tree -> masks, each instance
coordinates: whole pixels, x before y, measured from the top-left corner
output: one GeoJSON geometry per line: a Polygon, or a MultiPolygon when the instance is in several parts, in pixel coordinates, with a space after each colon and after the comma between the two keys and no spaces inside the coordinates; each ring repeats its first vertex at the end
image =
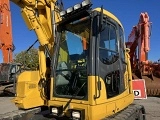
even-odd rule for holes
{"type": "Polygon", "coordinates": [[[39,64],[38,51],[36,48],[32,48],[28,51],[22,51],[19,53],[15,54],[14,61],[20,63],[26,68],[33,69],[37,69],[39,64]]]}

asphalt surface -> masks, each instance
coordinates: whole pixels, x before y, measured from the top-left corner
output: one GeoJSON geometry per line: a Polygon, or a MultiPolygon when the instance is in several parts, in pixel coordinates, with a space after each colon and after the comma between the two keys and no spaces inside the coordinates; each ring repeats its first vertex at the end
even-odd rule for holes
{"type": "MultiPolygon", "coordinates": [[[[146,112],[146,119],[149,120],[160,120],[160,98],[156,97],[148,97],[147,99],[141,100],[135,100],[134,103],[144,105],[146,112]]],[[[14,98],[12,97],[2,97],[4,96],[0,97],[0,115],[3,114],[4,114],[14,111],[18,110],[18,108],[10,101],[14,98]]]]}
{"type": "Polygon", "coordinates": [[[160,97],[148,97],[147,99],[141,100],[135,100],[134,103],[143,105],[145,107],[146,115],[146,119],[149,120],[160,120],[160,97]]]}
{"type": "Polygon", "coordinates": [[[11,102],[11,99],[13,99],[13,97],[0,97],[0,114],[3,114],[17,110],[19,109],[14,105],[15,104],[11,102]]]}

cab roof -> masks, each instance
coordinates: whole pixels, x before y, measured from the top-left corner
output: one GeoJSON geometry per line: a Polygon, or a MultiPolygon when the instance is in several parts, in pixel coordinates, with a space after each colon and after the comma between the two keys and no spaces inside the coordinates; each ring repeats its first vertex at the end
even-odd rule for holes
{"type": "MultiPolygon", "coordinates": [[[[103,10],[103,15],[104,13],[107,17],[108,16],[114,20],[123,28],[123,27],[119,19],[114,15],[108,11],[104,9],[103,10]]],[[[96,8],[92,11],[96,11],[101,12],[101,8],[96,8]]]]}

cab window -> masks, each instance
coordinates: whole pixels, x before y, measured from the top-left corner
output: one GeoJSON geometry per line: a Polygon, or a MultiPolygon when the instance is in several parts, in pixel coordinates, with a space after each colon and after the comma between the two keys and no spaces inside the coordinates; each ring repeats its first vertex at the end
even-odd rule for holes
{"type": "Polygon", "coordinates": [[[105,64],[109,64],[108,65],[113,63],[117,61],[118,59],[118,50],[117,41],[116,30],[114,26],[110,24],[106,24],[106,25],[105,29],[101,32],[100,36],[100,40],[99,55],[100,61],[105,64]]]}

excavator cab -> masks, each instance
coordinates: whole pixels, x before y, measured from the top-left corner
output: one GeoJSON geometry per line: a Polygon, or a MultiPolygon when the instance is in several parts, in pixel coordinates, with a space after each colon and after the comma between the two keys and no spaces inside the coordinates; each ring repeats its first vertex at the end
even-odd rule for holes
{"type": "Polygon", "coordinates": [[[10,83],[14,83],[14,82],[16,79],[16,75],[20,73],[22,71],[20,69],[22,65],[18,63],[1,63],[0,66],[0,82],[1,84],[10,83]]]}
{"type": "MultiPolygon", "coordinates": [[[[51,77],[50,96],[50,100],[48,100],[47,104],[49,107],[51,115],[58,119],[60,118],[65,119],[63,118],[82,120],[88,119],[91,120],[96,120],[105,118],[119,112],[123,109],[130,105],[133,101],[134,97],[132,91],[132,79],[129,56],[125,49],[124,42],[124,34],[123,28],[120,22],[114,15],[103,9],[99,8],[93,10],[87,9],[91,6],[84,1],[82,4],[78,4],[73,7],[61,12],[62,21],[57,24],[57,30],[54,51],[53,55],[54,57],[51,63],[52,65],[51,77]]],[[[128,118],[129,120],[131,116],[129,114],[128,118]]]]}

